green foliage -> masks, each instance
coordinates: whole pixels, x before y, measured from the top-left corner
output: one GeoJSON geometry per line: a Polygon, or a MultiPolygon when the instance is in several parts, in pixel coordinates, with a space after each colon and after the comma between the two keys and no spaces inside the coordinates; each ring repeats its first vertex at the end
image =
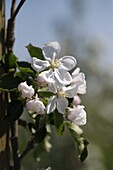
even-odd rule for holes
{"type": "Polygon", "coordinates": [[[47,132],[46,127],[44,126],[40,128],[36,131],[35,138],[34,137],[35,141],[35,142],[40,143],[43,141],[46,136],[47,132]]]}
{"type": "Polygon", "coordinates": [[[64,131],[64,121],[63,114],[60,114],[59,111],[58,113],[56,109],[54,112],[54,120],[56,131],[59,136],[62,136],[64,131]]]}
{"type": "Polygon", "coordinates": [[[80,128],[76,125],[72,123],[66,123],[66,124],[73,139],[75,144],[77,147],[78,151],[78,155],[81,162],[83,162],[86,158],[88,154],[87,148],[88,142],[85,138],[84,140],[83,133],[84,132],[80,129],[82,128],[80,128]]]}
{"type": "Polygon", "coordinates": [[[18,68],[20,72],[17,72],[16,75],[23,78],[23,75],[25,78],[31,76],[34,78],[35,78],[35,72],[32,68],[30,63],[26,62],[22,62],[24,61],[20,62],[17,62],[17,68],[18,68]]]}
{"type": "Polygon", "coordinates": [[[8,123],[11,123],[17,120],[17,118],[18,120],[21,115],[22,115],[23,111],[23,105],[22,101],[17,99],[18,100],[14,100],[9,103],[8,102],[7,109],[7,114],[4,118],[4,121],[8,123]]]}
{"type": "Polygon", "coordinates": [[[8,91],[15,90],[18,86],[18,85],[20,82],[21,81],[20,78],[19,78],[15,76],[11,73],[4,73],[6,74],[2,74],[2,76],[0,78],[0,90],[3,91],[8,91]]]}
{"type": "Polygon", "coordinates": [[[38,47],[36,47],[31,44],[30,44],[27,46],[26,47],[31,57],[35,57],[39,59],[43,59],[42,60],[44,59],[42,52],[42,49],[38,47]]]}
{"type": "Polygon", "coordinates": [[[13,53],[9,53],[5,55],[5,65],[7,70],[9,70],[13,68],[16,68],[17,58],[13,53]]]}

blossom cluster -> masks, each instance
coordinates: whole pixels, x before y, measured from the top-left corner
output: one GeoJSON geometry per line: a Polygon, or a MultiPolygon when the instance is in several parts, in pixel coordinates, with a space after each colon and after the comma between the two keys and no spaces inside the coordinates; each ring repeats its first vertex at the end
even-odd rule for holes
{"type": "Polygon", "coordinates": [[[71,121],[77,125],[85,125],[86,123],[86,113],[83,105],[79,105],[81,104],[81,100],[79,96],[81,94],[85,94],[86,92],[86,82],[84,73],[80,72],[80,68],[75,68],[77,63],[76,59],[72,56],[65,56],[61,58],[60,59],[58,55],[61,49],[61,47],[59,43],[55,41],[54,41],[47,44],[43,47],[42,51],[44,58],[44,60],[39,59],[35,57],[32,58],[32,62],[31,65],[33,69],[37,72],[37,77],[35,81],[37,82],[38,91],[35,91],[32,85],[27,85],[27,82],[23,82],[19,84],[18,89],[20,91],[22,99],[27,99],[26,101],[26,105],[25,105],[28,111],[32,111],[37,113],[35,114],[48,114],[52,113],[56,109],[61,114],[65,115],[65,118],[71,121]],[[46,91],[51,92],[51,96],[46,99],[47,100],[47,104],[43,103],[38,94],[38,92],[42,91],[46,91]],[[70,104],[70,100],[72,101],[70,104]]]}

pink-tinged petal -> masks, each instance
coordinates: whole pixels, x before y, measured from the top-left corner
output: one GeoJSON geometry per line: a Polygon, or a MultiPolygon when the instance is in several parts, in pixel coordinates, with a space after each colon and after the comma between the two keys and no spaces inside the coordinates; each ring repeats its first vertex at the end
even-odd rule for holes
{"type": "Polygon", "coordinates": [[[47,108],[47,114],[48,114],[54,111],[56,107],[56,98],[57,97],[53,96],[49,98],[47,108]]]}
{"type": "Polygon", "coordinates": [[[65,113],[65,109],[68,105],[68,100],[67,99],[63,97],[59,97],[57,100],[57,108],[58,112],[64,114],[65,113]]]}
{"type": "Polygon", "coordinates": [[[78,105],[78,106],[73,108],[69,108],[68,116],[68,120],[69,119],[74,123],[77,125],[85,125],[87,121],[86,118],[86,113],[84,109],[84,106],[78,105]]]}
{"type": "Polygon", "coordinates": [[[63,69],[55,69],[55,76],[56,78],[61,84],[66,85],[70,84],[71,80],[72,82],[72,78],[70,74],[70,73],[63,69]]]}
{"type": "Polygon", "coordinates": [[[79,96],[77,95],[75,95],[73,99],[73,103],[72,101],[73,105],[75,105],[75,106],[80,104],[81,102],[81,100],[79,96]]]}
{"type": "Polygon", "coordinates": [[[50,63],[47,61],[41,60],[34,57],[33,56],[31,65],[34,70],[38,72],[39,72],[50,66],[50,63]]]}
{"type": "Polygon", "coordinates": [[[76,66],[77,62],[76,59],[72,56],[65,56],[60,59],[60,60],[62,64],[62,66],[60,66],[66,70],[70,70],[72,69],[76,66]]]}
{"type": "Polygon", "coordinates": [[[47,61],[51,62],[51,60],[55,58],[56,55],[60,52],[61,48],[60,44],[56,41],[55,41],[48,43],[44,46],[42,50],[44,57],[47,61]]]}

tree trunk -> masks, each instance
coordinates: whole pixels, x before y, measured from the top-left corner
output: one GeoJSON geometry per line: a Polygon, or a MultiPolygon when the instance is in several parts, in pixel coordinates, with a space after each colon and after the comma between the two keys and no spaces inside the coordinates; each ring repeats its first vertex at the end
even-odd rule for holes
{"type": "MultiPolygon", "coordinates": [[[[0,92],[0,170],[8,170],[10,169],[9,160],[9,131],[7,126],[3,123],[2,119],[5,114],[6,97],[4,93],[0,92]]],[[[5,53],[5,0],[0,0],[0,60],[5,53]]],[[[1,75],[2,73],[3,75],[4,69],[3,71],[0,67],[0,77],[1,75]]]]}

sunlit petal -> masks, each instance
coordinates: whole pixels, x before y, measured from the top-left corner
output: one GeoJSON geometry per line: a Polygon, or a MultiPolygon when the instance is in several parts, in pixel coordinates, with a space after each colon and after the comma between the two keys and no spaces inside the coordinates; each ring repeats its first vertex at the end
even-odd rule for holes
{"type": "Polygon", "coordinates": [[[65,109],[68,105],[68,100],[67,99],[63,97],[59,97],[57,100],[57,108],[58,112],[63,114],[65,111],[65,109]]]}
{"type": "Polygon", "coordinates": [[[56,41],[52,41],[54,42],[51,42],[45,45],[42,50],[44,57],[46,60],[51,62],[51,60],[55,58],[55,57],[59,52],[61,48],[60,44],[56,41]]]}
{"type": "Polygon", "coordinates": [[[72,82],[72,78],[70,74],[70,73],[63,69],[55,69],[55,76],[60,83],[66,85],[70,84],[71,80],[72,82]]]}
{"type": "Polygon", "coordinates": [[[54,111],[56,107],[56,98],[57,97],[53,96],[49,98],[47,108],[47,114],[48,114],[54,111]]]}
{"type": "Polygon", "coordinates": [[[34,70],[38,72],[42,71],[43,70],[49,66],[50,66],[49,62],[47,61],[41,60],[34,57],[33,56],[31,65],[34,70]]]}
{"type": "Polygon", "coordinates": [[[65,56],[60,59],[60,60],[62,64],[64,69],[66,70],[70,70],[74,68],[75,67],[77,63],[76,59],[72,56],[65,56]]]}

